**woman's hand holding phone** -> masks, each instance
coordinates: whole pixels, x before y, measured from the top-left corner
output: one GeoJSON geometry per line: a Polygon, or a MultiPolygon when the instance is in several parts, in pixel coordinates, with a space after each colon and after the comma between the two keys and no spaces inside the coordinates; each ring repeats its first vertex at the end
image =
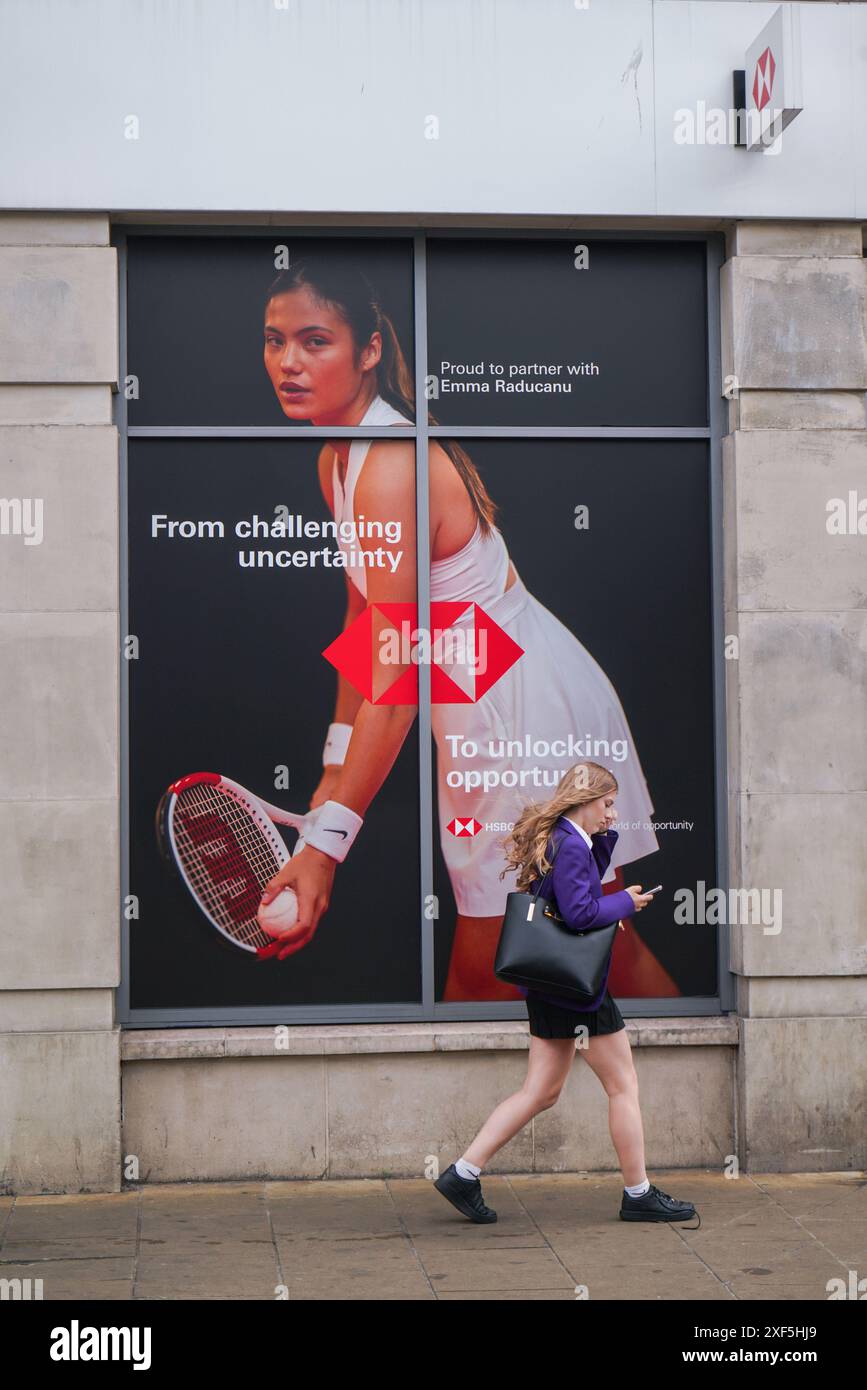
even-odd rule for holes
{"type": "Polygon", "coordinates": [[[624,890],[629,893],[635,904],[636,912],[647,906],[653,899],[653,893],[643,893],[640,885],[635,885],[628,887],[624,890]]]}

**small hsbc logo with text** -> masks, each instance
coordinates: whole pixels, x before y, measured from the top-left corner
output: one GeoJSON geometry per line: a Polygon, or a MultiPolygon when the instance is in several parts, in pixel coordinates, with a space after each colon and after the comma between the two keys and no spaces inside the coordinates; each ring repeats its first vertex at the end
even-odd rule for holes
{"type": "Polygon", "coordinates": [[[455,818],[448,823],[447,828],[450,833],[456,837],[473,837],[482,831],[498,833],[513,830],[514,822],[501,821],[481,823],[472,816],[468,818],[455,818]]]}

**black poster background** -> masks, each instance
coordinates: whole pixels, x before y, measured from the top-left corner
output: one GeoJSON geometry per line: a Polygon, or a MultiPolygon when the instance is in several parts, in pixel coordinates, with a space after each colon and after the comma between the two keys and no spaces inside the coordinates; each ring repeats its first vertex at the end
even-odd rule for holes
{"type": "Polygon", "coordinates": [[[278,504],[311,519],[330,519],[316,476],[317,441],[131,440],[129,444],[129,630],[139,638],[140,656],[129,663],[130,892],[140,899],[140,918],[130,923],[131,1007],[139,1008],[418,1001],[420,997],[420,932],[418,733],[414,723],[388,778],[368,810],[359,840],[336,872],[331,902],[310,944],[285,960],[259,960],[224,944],[158,855],[154,827],[155,808],[165,787],[184,774],[202,770],[223,773],[272,803],[304,812],[322,773],[321,750],[333,716],[337,671],[320,653],[341,631],[345,609],[345,569],[297,568],[242,569],[237,562],[238,549],[311,549],[334,541],[238,540],[233,524],[254,514],[271,519],[278,504]],[[150,538],[151,514],[224,521],[225,539],[150,538]],[[274,790],[274,767],[289,768],[289,790],[274,790]]]}
{"type": "Polygon", "coordinates": [[[429,404],[438,422],[445,425],[634,426],[706,426],[707,420],[706,252],[703,242],[588,241],[575,235],[568,239],[471,241],[431,238],[427,244],[428,314],[428,374],[460,382],[489,382],[488,394],[443,392],[429,404]],[[504,364],[503,382],[508,382],[510,363],[563,364],[559,375],[526,377],[525,381],[572,383],[572,393],[506,394],[497,392],[487,368],[492,361],[504,364]],[[468,364],[484,363],[485,378],[441,371],[443,361],[468,364]],[[568,376],[565,363],[598,362],[599,376],[568,376]],[[574,245],[588,245],[591,269],[575,269],[574,245]]]}
{"type": "MultiPolygon", "coordinates": [[[[717,987],[716,928],[674,924],[672,895],[676,887],[716,882],[708,468],[706,441],[598,440],[470,440],[465,444],[499,510],[497,522],[525,588],[574,633],[608,675],[624,708],[654,804],[653,821],[693,821],[694,830],[658,830],[660,850],[624,867],[625,884],[665,885],[657,900],[630,920],[684,994],[714,994],[717,987]],[[579,503],[589,506],[590,528],[576,531],[574,509],[579,503]]],[[[434,878],[440,913],[436,934],[436,997],[442,999],[455,923],[455,904],[438,834],[434,835],[434,878]]],[[[528,790],[526,800],[545,800],[550,790],[528,790]]],[[[617,774],[618,762],[600,755],[599,760],[617,774]]],[[[531,727],[511,731],[515,738],[535,731],[531,727]]],[[[467,793],[466,814],[472,813],[473,795],[467,793]]],[[[514,886],[514,873],[503,880],[509,890],[514,886]]],[[[580,737],[586,729],[562,730],[580,737]]]]}

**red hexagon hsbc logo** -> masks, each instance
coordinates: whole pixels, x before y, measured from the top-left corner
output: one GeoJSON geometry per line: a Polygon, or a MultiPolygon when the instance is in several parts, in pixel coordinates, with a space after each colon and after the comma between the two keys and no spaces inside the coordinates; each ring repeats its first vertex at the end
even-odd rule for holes
{"type": "Polygon", "coordinates": [[[478,604],[461,601],[431,602],[431,631],[417,627],[417,603],[372,604],[321,653],[367,701],[378,704],[412,704],[418,702],[418,665],[423,662],[431,665],[431,697],[433,703],[473,703],[480,699],[523,654],[523,649],[486,614],[478,604]],[[389,670],[395,669],[394,681],[389,681],[389,670]]]}
{"type": "Polygon", "coordinates": [[[761,111],[770,102],[773,86],[776,66],[771,47],[766,47],[758,59],[756,65],[752,90],[753,101],[757,110],[761,111]]]}
{"type": "Polygon", "coordinates": [[[484,827],[473,817],[461,819],[456,818],[448,823],[447,828],[451,834],[457,837],[473,837],[484,827]]]}

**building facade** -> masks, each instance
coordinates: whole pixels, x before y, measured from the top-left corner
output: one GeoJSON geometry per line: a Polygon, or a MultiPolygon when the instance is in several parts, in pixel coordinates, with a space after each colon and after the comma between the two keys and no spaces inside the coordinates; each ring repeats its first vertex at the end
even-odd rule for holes
{"type": "MultiPolygon", "coordinates": [[[[288,501],[295,516],[326,516],[314,484],[282,481],[328,437],[280,417],[261,370],[261,306],[247,307],[289,253],[344,254],[375,271],[417,390],[403,434],[416,459],[417,614],[434,619],[428,531],[431,443],[460,441],[502,508],[502,528],[522,579],[577,632],[563,589],[611,596],[612,612],[587,643],[615,678],[640,746],[668,891],[717,896],[717,914],[668,916],[620,947],[620,998],[639,1070],[649,1165],[752,1171],[830,1171],[865,1167],[867,689],[867,285],[863,237],[867,216],[867,6],[797,5],[804,109],[763,154],[710,136],[714,110],[730,111],[733,75],[776,5],[655,0],[581,6],[499,0],[281,6],[257,16],[226,0],[201,13],[169,1],[122,11],[92,0],[71,15],[61,6],[8,5],[3,84],[8,144],[0,177],[0,350],[3,913],[0,1019],[3,1179],[7,1192],[113,1191],[127,1181],[419,1175],[463,1145],[524,1072],[528,1039],[522,1005],[495,990],[461,989],[452,974],[460,915],[482,917],[440,777],[451,734],[431,669],[418,671],[418,719],[368,819],[343,898],[292,975],[198,935],[198,907],[159,879],[153,823],[157,790],[202,760],[277,804],[310,794],[333,704],[333,670],[318,658],[343,621],[333,588],[275,558],[267,574],[245,575],[202,535],[168,537],[153,517],[247,517],[288,501]],[[282,611],[295,653],[312,644],[305,680],[324,710],[318,725],[261,699],[276,683],[289,701],[293,674],[271,644],[282,611]],[[496,392],[495,350],[515,380],[551,381],[580,350],[582,395],[496,392]],[[490,397],[442,389],[480,359],[489,363],[490,397]],[[35,53],[56,61],[56,78],[38,106],[25,81],[35,53]],[[223,664],[244,670],[223,701],[193,700],[223,664]],[[584,542],[576,508],[587,504],[591,550],[567,551],[565,531],[584,542]],[[269,681],[256,686],[253,653],[274,652],[269,681]]],[[[496,1155],[494,1172],[610,1169],[603,1096],[587,1069],[576,1067],[563,1098],[496,1155]]],[[[500,732],[532,738],[533,720],[500,732]]],[[[626,881],[646,881],[638,853],[626,881]]]]}

